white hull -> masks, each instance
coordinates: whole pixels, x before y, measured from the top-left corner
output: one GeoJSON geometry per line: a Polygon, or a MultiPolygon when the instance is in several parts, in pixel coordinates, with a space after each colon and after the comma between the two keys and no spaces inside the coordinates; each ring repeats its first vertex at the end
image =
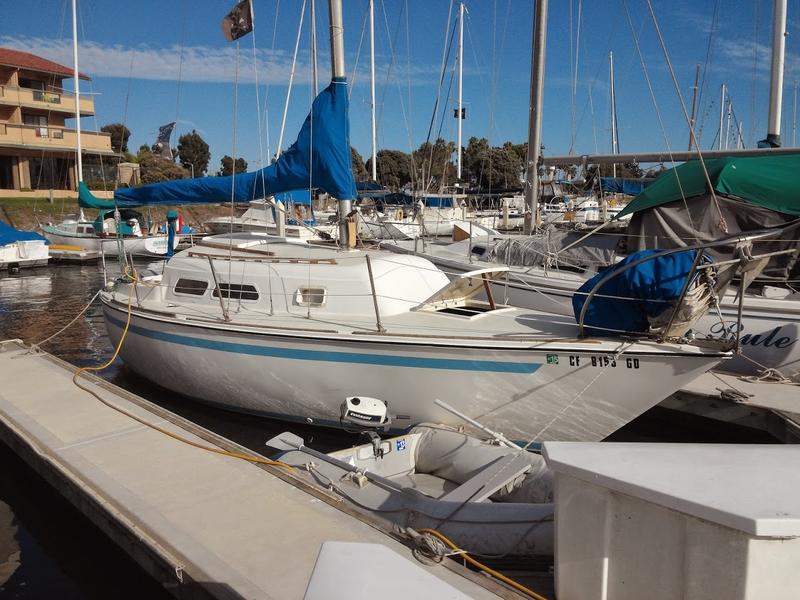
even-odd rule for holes
{"type": "MultiPolygon", "coordinates": [[[[724,370],[753,375],[764,367],[780,369],[787,377],[800,373],[800,299],[777,299],[745,295],[742,319],[742,355],[724,363],[724,370]]],[[[568,316],[573,316],[572,295],[587,280],[579,274],[551,270],[547,275],[540,267],[512,269],[508,274],[508,282],[493,282],[493,292],[498,301],[522,308],[568,316]]],[[[730,330],[736,327],[738,308],[733,291],[722,298],[721,311],[725,326],[721,324],[718,315],[711,311],[700,319],[694,328],[697,334],[724,337],[724,326],[730,330]]],[[[487,265],[481,262],[469,263],[440,258],[433,253],[419,253],[449,274],[463,273],[487,265]]],[[[385,244],[386,248],[400,251],[397,247],[385,244]]],[[[728,337],[733,338],[733,332],[728,337]]]]}
{"type": "MultiPolygon", "coordinates": [[[[618,343],[571,339],[541,343],[491,339],[456,340],[436,337],[427,340],[412,336],[325,332],[259,324],[237,325],[203,318],[203,324],[169,316],[140,313],[134,308],[131,326],[121,350],[121,358],[135,372],[165,388],[226,408],[285,419],[339,427],[339,406],[345,397],[357,395],[374,396],[387,401],[397,430],[425,421],[462,425],[454,416],[434,405],[434,399],[442,399],[469,416],[516,439],[601,440],[716,364],[722,355],[687,348],[686,354],[662,350],[657,343],[642,343],[613,360],[618,343]]],[[[112,344],[118,343],[126,317],[126,297],[103,295],[106,323],[112,344]]]]}
{"type": "Polygon", "coordinates": [[[47,246],[44,241],[38,240],[31,240],[27,241],[20,241],[10,244],[0,246],[0,270],[4,270],[15,265],[20,268],[34,267],[38,266],[47,265],[49,258],[49,251],[47,246]]]}
{"type": "MultiPolygon", "coordinates": [[[[101,238],[89,235],[71,235],[55,233],[45,229],[43,233],[51,243],[59,245],[75,246],[90,252],[99,252],[109,256],[114,256],[118,255],[119,241],[117,237],[111,237],[101,238]]],[[[164,257],[167,253],[168,235],[153,235],[140,237],[125,237],[121,239],[126,255],[150,257],[164,257]]],[[[174,243],[176,248],[180,241],[180,236],[176,235],[174,243]]]]}

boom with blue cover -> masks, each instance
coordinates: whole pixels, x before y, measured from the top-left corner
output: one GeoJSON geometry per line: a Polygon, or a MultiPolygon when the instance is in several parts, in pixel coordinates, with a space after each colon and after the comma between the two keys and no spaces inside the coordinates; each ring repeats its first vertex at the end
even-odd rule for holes
{"type": "Polygon", "coordinates": [[[303,189],[318,188],[340,200],[356,199],[356,191],[352,172],[349,132],[347,85],[345,79],[333,79],[330,85],[317,96],[294,144],[273,164],[258,171],[223,177],[206,177],[170,181],[133,188],[118,189],[114,196],[118,206],[167,205],[206,203],[246,202],[281,192],[303,189]]]}
{"type": "MultiPolygon", "coordinates": [[[[626,270],[628,264],[664,251],[658,250],[643,250],[630,255],[612,267],[596,275],[584,283],[573,296],[572,301],[575,318],[579,321],[581,312],[588,295],[597,284],[611,272],[619,273],[601,286],[587,308],[584,319],[584,325],[591,336],[616,336],[623,332],[647,332],[649,328],[649,317],[656,317],[666,310],[671,309],[682,293],[688,277],[695,277],[698,272],[691,273],[697,250],[687,250],[656,257],[626,270]]],[[[711,259],[703,257],[706,262],[711,259]]]]}

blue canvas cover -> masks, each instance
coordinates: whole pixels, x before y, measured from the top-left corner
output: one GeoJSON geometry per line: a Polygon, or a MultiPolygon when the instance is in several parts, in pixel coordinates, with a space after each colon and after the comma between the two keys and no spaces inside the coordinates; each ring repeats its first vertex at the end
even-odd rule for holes
{"type": "Polygon", "coordinates": [[[14,228],[2,221],[0,221],[0,246],[8,245],[20,241],[31,241],[40,240],[49,243],[46,238],[39,234],[31,231],[21,231],[14,228]]]}
{"type": "Polygon", "coordinates": [[[633,196],[636,196],[644,191],[647,186],[655,180],[653,179],[635,179],[607,177],[600,177],[602,191],[612,193],[620,193],[633,196]]]}
{"type": "Polygon", "coordinates": [[[572,301],[575,318],[579,321],[582,308],[588,295],[597,283],[611,272],[620,273],[601,286],[587,308],[583,325],[591,336],[617,336],[621,332],[646,332],[649,326],[648,317],[655,317],[671,307],[670,303],[680,297],[696,256],[696,250],[688,250],[657,257],[624,271],[625,265],[664,251],[658,250],[644,250],[632,254],[612,267],[596,275],[583,284],[573,296],[572,301]]]}
{"type": "Polygon", "coordinates": [[[186,179],[157,183],[135,188],[117,189],[115,199],[120,206],[153,204],[170,205],[204,203],[246,202],[280,192],[318,187],[339,200],[356,199],[356,191],[352,172],[349,133],[347,82],[343,79],[333,79],[330,85],[317,96],[294,144],[273,164],[258,171],[233,176],[186,179]]]}

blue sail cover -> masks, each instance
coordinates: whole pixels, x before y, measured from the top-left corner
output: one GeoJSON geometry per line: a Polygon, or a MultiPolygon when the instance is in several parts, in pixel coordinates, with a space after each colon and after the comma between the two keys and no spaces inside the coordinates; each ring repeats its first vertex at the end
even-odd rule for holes
{"type": "Polygon", "coordinates": [[[19,241],[35,241],[39,240],[49,244],[46,238],[39,234],[31,231],[21,231],[14,228],[2,221],[0,221],[0,246],[3,246],[15,243],[19,241]]]}
{"type": "Polygon", "coordinates": [[[691,271],[697,250],[687,250],[658,257],[623,271],[627,264],[663,251],[659,250],[644,250],[632,254],[612,267],[596,275],[584,283],[573,296],[572,301],[575,318],[579,321],[582,308],[588,295],[598,282],[611,272],[620,273],[602,285],[588,306],[584,319],[584,325],[591,336],[617,336],[621,332],[647,332],[649,327],[648,317],[655,317],[672,306],[671,302],[679,299],[691,271]]]}
{"type": "Polygon", "coordinates": [[[628,195],[635,196],[643,192],[646,187],[655,180],[653,179],[634,179],[626,178],[600,177],[602,191],[612,193],[620,193],[628,195]]]}
{"type": "Polygon", "coordinates": [[[196,204],[201,203],[245,202],[281,192],[318,187],[338,200],[355,199],[356,193],[351,164],[347,86],[345,79],[333,79],[330,85],[317,96],[294,144],[273,164],[258,171],[233,176],[186,179],[157,183],[135,188],[118,189],[114,196],[119,206],[196,204]]]}

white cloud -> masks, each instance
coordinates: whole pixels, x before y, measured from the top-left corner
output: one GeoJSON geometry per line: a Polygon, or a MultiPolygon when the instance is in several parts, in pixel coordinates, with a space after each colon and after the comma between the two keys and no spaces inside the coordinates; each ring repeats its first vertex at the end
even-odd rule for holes
{"type": "MultiPolygon", "coordinates": [[[[179,45],[160,47],[149,45],[130,47],[119,45],[105,45],[92,41],[82,41],[79,47],[80,70],[94,77],[109,77],[160,80],[194,82],[234,82],[236,72],[236,46],[184,46],[182,52],[179,45]]],[[[282,50],[257,50],[254,60],[252,48],[248,45],[242,47],[239,56],[239,81],[243,83],[255,83],[254,61],[258,68],[258,83],[263,84],[286,85],[290,78],[292,54],[282,50]]],[[[35,54],[66,65],[72,65],[72,49],[70,40],[37,37],[33,38],[0,35],[0,45],[35,54]]],[[[301,52],[296,65],[294,82],[301,85],[309,84],[311,76],[310,56],[309,52],[301,52]]],[[[412,84],[430,83],[432,75],[438,75],[438,67],[417,64],[412,70],[412,84]]],[[[318,57],[318,67],[321,74],[326,73],[329,57],[321,52],[318,57]]],[[[363,81],[368,75],[362,60],[356,79],[363,81]]],[[[390,68],[387,63],[378,71],[384,73],[390,68]]],[[[405,77],[405,72],[395,75],[405,77]]],[[[322,74],[319,81],[324,81],[322,74]]]]}

